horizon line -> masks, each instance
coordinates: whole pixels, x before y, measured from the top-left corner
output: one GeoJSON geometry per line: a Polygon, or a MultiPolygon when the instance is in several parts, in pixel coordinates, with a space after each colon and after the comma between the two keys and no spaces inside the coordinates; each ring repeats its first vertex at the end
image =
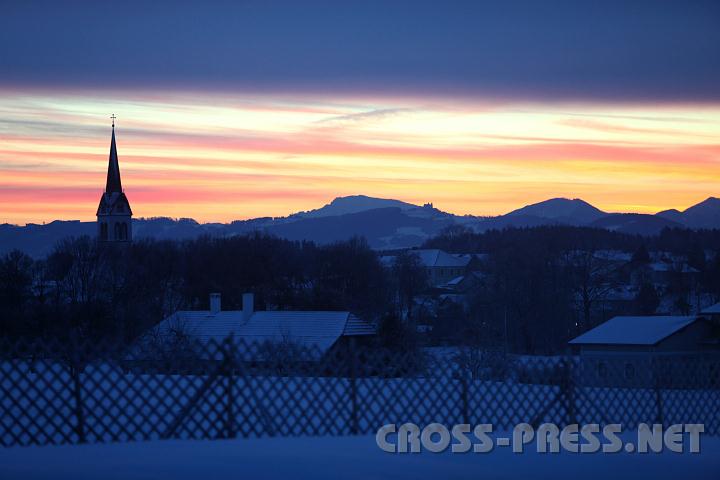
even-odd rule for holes
{"type": "MultiPolygon", "coordinates": [[[[525,204],[502,214],[494,215],[489,215],[466,213],[457,213],[444,210],[435,206],[433,201],[425,202],[438,211],[458,217],[473,217],[483,219],[489,219],[503,217],[523,208],[554,200],[581,201],[607,215],[619,214],[624,215],[645,215],[654,216],[664,212],[671,211],[683,212],[692,207],[709,200],[719,199],[712,194],[703,199],[682,209],[676,207],[662,210],[652,213],[646,213],[631,211],[606,211],[579,197],[553,197],[537,202],[525,204]]],[[[220,224],[227,225],[232,223],[252,220],[262,218],[282,219],[295,215],[315,211],[330,205],[334,200],[356,197],[363,197],[378,200],[403,202],[420,209],[425,206],[397,198],[376,197],[364,194],[354,194],[335,197],[329,202],[319,207],[309,210],[300,210],[281,215],[271,215],[241,218],[224,221],[199,221],[193,217],[178,217],[167,215],[154,215],[133,217],[134,220],[170,219],[174,221],[185,220],[192,220],[201,225],[212,224],[220,224]]],[[[79,218],[58,218],[40,222],[29,221],[21,224],[2,220],[1,224],[22,227],[30,225],[45,225],[56,222],[95,222],[97,217],[93,216],[86,219],[79,218]]],[[[358,213],[379,208],[394,208],[392,207],[379,207],[364,209],[354,213],[358,213]]],[[[340,215],[327,215],[331,217],[340,215]]]]}

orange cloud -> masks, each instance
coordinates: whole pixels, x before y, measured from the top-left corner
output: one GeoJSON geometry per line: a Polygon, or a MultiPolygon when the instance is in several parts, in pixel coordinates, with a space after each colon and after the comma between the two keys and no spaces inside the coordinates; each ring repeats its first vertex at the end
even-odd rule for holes
{"type": "Polygon", "coordinates": [[[117,136],[123,183],[137,216],[183,216],[205,221],[223,221],[269,215],[277,216],[318,207],[336,196],[361,193],[419,203],[432,200],[437,207],[458,213],[497,214],[553,196],[581,197],[601,208],[617,211],[653,211],[674,207],[682,208],[718,191],[720,175],[720,108],[716,106],[532,105],[468,103],[464,105],[414,99],[323,98],[305,99],[165,95],[111,94],[24,94],[0,92],[0,221],[19,223],[49,221],[58,218],[92,219],[104,181],[109,144],[108,111],[119,113],[117,136]]]}

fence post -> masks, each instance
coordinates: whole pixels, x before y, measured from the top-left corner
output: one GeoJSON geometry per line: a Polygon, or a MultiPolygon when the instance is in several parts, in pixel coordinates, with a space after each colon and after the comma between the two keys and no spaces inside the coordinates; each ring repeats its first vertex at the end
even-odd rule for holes
{"type": "Polygon", "coordinates": [[[358,423],[357,387],[357,367],[356,363],[357,361],[355,345],[355,338],[350,338],[349,346],[350,358],[350,378],[349,378],[351,402],[350,434],[355,435],[359,434],[358,423]]]}
{"type": "Polygon", "coordinates": [[[233,385],[234,381],[233,376],[234,357],[232,337],[226,341],[223,356],[225,379],[226,413],[225,411],[225,438],[235,438],[236,434],[235,430],[234,405],[233,385]]]}
{"type": "Polygon", "coordinates": [[[656,423],[663,424],[663,407],[661,383],[660,375],[658,371],[658,364],[655,358],[651,358],[651,365],[653,380],[656,405],[656,423]]]}
{"type": "Polygon", "coordinates": [[[82,383],[80,377],[80,373],[83,368],[83,359],[81,355],[80,348],[81,343],[78,338],[77,331],[73,330],[70,333],[70,348],[69,355],[67,356],[72,383],[74,404],[75,427],[74,429],[78,437],[78,444],[86,443],[86,438],[84,412],[82,394],[82,383]]]}
{"type": "MultiPolygon", "coordinates": [[[[74,413],[76,421],[75,428],[76,433],[78,436],[78,443],[86,443],[86,438],[84,420],[83,403],[81,391],[82,385],[80,378],[79,366],[80,362],[75,360],[70,367],[72,380],[73,380],[73,394],[75,406],[74,413]]],[[[75,351],[72,355],[76,355],[75,351]]]]}
{"type": "Polygon", "coordinates": [[[561,360],[562,381],[561,382],[566,409],[568,424],[577,424],[576,414],[575,397],[572,363],[565,358],[561,360]]]}
{"type": "Polygon", "coordinates": [[[468,387],[468,373],[461,371],[461,391],[462,413],[462,419],[464,424],[469,424],[469,410],[468,387]]]}

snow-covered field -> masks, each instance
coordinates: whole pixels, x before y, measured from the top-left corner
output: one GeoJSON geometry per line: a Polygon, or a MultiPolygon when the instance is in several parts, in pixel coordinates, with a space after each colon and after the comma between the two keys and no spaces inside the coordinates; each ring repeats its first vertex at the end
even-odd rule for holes
{"type": "Polygon", "coordinates": [[[84,480],[139,479],[277,479],[310,478],[314,480],[331,479],[492,479],[525,478],[562,480],[611,479],[717,479],[720,473],[720,438],[703,436],[700,454],[664,452],[660,454],[619,453],[615,454],[541,454],[535,453],[513,454],[509,448],[497,448],[489,454],[453,454],[448,451],[443,453],[395,454],[383,452],[376,446],[374,436],[354,437],[271,438],[216,441],[198,441],[178,440],[96,445],[32,447],[0,449],[0,478],[5,480],[62,479],[84,480]]]}
{"type": "MultiPolygon", "coordinates": [[[[448,373],[410,378],[358,378],[353,389],[348,378],[328,377],[238,377],[212,385],[186,415],[179,414],[208,377],[189,375],[133,375],[103,363],[89,368],[79,377],[86,434],[89,444],[0,448],[0,479],[156,479],[273,478],[354,479],[390,478],[435,479],[522,478],[575,479],[669,478],[720,479],[720,436],[702,435],[701,453],[540,454],[536,453],[512,454],[510,448],[497,447],[491,454],[453,453],[388,454],[378,449],[373,436],[330,436],[349,433],[353,407],[351,392],[355,390],[358,430],[363,433],[374,432],[382,423],[441,422],[447,425],[462,422],[465,410],[470,423],[493,423],[499,428],[530,420],[538,414],[546,421],[565,421],[564,407],[552,400],[560,389],[555,385],[473,380],[462,382],[448,373]],[[238,436],[262,437],[231,440],[194,440],[190,438],[215,437],[226,427],[228,390],[233,400],[233,426],[238,436]],[[175,418],[182,418],[171,440],[159,441],[175,418]],[[148,441],[125,442],[129,439],[152,439],[148,441]]],[[[73,383],[67,371],[53,363],[37,364],[35,374],[23,365],[6,364],[0,387],[0,426],[7,444],[28,443],[28,431],[41,442],[76,441],[73,383]]],[[[657,412],[657,394],[652,390],[579,386],[574,391],[574,412],[581,423],[618,422],[628,427],[638,421],[653,422],[657,412]]],[[[718,390],[666,390],[661,392],[664,418],[667,423],[706,423],[706,431],[718,432],[718,390]]]]}

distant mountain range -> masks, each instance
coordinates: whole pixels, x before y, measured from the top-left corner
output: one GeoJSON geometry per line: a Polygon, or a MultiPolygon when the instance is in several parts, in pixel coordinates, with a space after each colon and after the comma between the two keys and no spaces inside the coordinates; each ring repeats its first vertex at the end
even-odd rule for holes
{"type": "Polygon", "coordinates": [[[667,210],[657,213],[657,216],[679,223],[689,228],[698,229],[705,228],[707,229],[720,228],[720,198],[711,197],[681,212],[675,209],[667,210]]]}
{"type": "MultiPolygon", "coordinates": [[[[720,228],[720,199],[712,197],[683,211],[667,210],[655,214],[607,213],[580,199],[555,198],[521,208],[504,215],[493,217],[460,216],[438,210],[430,204],[420,206],[396,200],[358,195],[338,198],[318,209],[276,218],[267,217],[232,222],[228,224],[216,223],[201,224],[191,219],[150,218],[133,220],[133,234],[135,238],[178,239],[194,238],[201,235],[228,236],[257,231],[262,231],[293,240],[308,240],[321,243],[343,240],[356,235],[365,237],[374,249],[396,249],[416,246],[451,225],[463,225],[478,232],[509,227],[527,227],[543,225],[569,225],[597,227],[630,234],[655,235],[665,228],[720,228]]],[[[6,224],[0,225],[0,253],[16,248],[38,257],[47,254],[60,239],[71,236],[96,235],[95,222],[55,221],[44,225],[32,224],[20,226],[6,224]]]]}
{"type": "Polygon", "coordinates": [[[530,205],[524,207],[513,211],[505,216],[514,217],[532,218],[544,220],[551,220],[560,223],[572,225],[586,225],[594,221],[607,215],[608,214],[582,200],[578,199],[553,198],[542,202],[530,205]]]}

